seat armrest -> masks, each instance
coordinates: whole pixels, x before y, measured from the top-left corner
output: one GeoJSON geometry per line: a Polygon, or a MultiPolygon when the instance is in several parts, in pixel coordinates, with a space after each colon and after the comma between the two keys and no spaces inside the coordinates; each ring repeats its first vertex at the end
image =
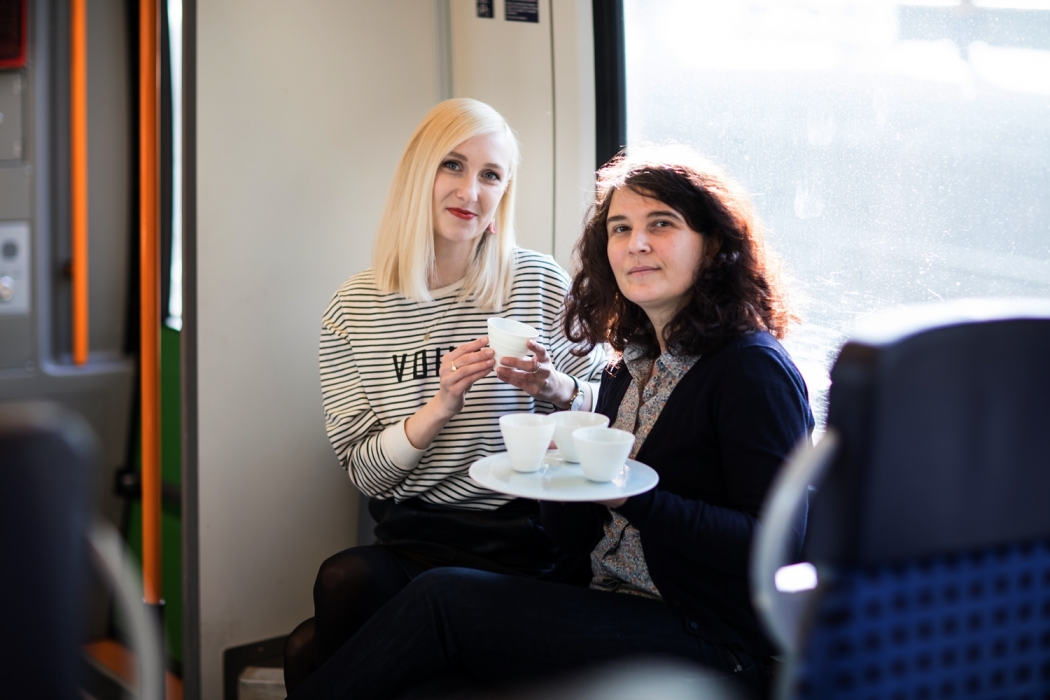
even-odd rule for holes
{"type": "Polygon", "coordinates": [[[163,700],[165,691],[164,660],[159,624],[150,617],[143,602],[142,588],[139,575],[131,564],[131,559],[126,552],[126,545],[114,527],[107,522],[98,520],[88,534],[88,542],[95,566],[112,588],[117,604],[129,623],[129,634],[133,653],[138,663],[138,699],[143,700],[163,700]]]}
{"type": "Polygon", "coordinates": [[[800,445],[788,459],[775,480],[765,501],[759,521],[759,527],[752,547],[750,572],[752,600],[760,621],[768,635],[783,653],[793,654],[796,646],[799,622],[813,591],[809,589],[790,591],[777,586],[777,572],[794,562],[790,559],[788,539],[793,531],[793,524],[806,500],[809,487],[820,483],[829,466],[834,460],[840,440],[836,431],[830,427],[816,446],[800,445]]]}

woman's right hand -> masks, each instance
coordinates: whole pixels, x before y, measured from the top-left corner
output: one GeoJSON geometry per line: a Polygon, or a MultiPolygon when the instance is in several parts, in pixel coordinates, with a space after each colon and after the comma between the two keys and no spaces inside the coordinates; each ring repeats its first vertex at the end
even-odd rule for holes
{"type": "Polygon", "coordinates": [[[439,389],[436,395],[405,422],[405,433],[410,443],[418,450],[426,449],[449,420],[459,413],[464,407],[466,394],[476,381],[494,370],[494,351],[487,347],[488,338],[484,336],[455,348],[443,357],[439,371],[439,389]]]}
{"type": "Polygon", "coordinates": [[[476,340],[463,344],[444,356],[439,369],[440,387],[436,397],[441,403],[449,419],[461,411],[465,403],[465,396],[474,383],[492,371],[494,367],[494,351],[487,347],[488,339],[485,335],[476,340]]]}

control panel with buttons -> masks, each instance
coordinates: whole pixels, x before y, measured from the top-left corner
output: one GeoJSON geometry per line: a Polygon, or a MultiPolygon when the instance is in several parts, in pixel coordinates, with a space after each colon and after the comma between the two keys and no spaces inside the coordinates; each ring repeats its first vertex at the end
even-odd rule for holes
{"type": "Polygon", "coordinates": [[[25,315],[29,313],[30,305],[31,277],[29,224],[23,221],[0,221],[0,316],[25,315]]]}

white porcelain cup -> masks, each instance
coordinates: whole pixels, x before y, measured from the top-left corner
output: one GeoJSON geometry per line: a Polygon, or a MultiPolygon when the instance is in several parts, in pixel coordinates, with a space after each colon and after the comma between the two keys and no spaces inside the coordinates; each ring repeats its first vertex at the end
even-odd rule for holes
{"type": "Polygon", "coordinates": [[[499,420],[501,432],[508,452],[512,469],[519,472],[533,472],[539,470],[556,428],[553,416],[529,413],[513,413],[502,416],[499,420]]]}
{"type": "Polygon", "coordinates": [[[526,345],[530,339],[536,339],[539,334],[536,329],[526,324],[511,319],[492,317],[487,320],[489,345],[494,350],[496,367],[500,365],[503,357],[525,358],[530,352],[526,345]]]}
{"type": "Polygon", "coordinates": [[[573,438],[573,432],[578,429],[589,427],[606,427],[609,423],[609,418],[603,414],[579,411],[565,411],[552,414],[556,424],[554,439],[562,457],[568,462],[576,463],[580,462],[573,438]]]}
{"type": "Polygon", "coordinates": [[[573,438],[584,476],[590,480],[598,482],[606,482],[612,480],[620,471],[629,455],[635,439],[632,433],[614,428],[602,427],[579,428],[573,432],[573,438]]]}

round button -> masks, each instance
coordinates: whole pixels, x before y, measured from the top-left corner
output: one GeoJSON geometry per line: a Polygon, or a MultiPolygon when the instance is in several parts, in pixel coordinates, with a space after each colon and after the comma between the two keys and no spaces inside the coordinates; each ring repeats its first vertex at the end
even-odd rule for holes
{"type": "Polygon", "coordinates": [[[9,240],[4,242],[1,249],[3,258],[8,259],[14,258],[18,253],[18,244],[14,241],[9,240]]]}

